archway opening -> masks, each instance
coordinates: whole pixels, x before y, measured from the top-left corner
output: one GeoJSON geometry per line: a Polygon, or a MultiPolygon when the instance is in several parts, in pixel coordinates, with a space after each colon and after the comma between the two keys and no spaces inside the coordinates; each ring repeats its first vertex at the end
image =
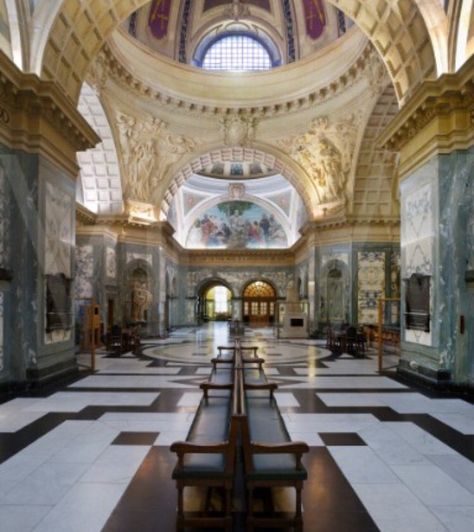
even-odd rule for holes
{"type": "Polygon", "coordinates": [[[226,321],[232,318],[232,293],[229,288],[222,284],[217,283],[213,283],[207,285],[202,289],[198,299],[198,316],[199,322],[218,321],[226,321]]]}
{"type": "Polygon", "coordinates": [[[242,313],[244,322],[251,326],[266,326],[271,325],[275,322],[276,302],[276,294],[275,290],[269,283],[262,281],[256,281],[248,284],[243,293],[243,309],[242,313]]]}

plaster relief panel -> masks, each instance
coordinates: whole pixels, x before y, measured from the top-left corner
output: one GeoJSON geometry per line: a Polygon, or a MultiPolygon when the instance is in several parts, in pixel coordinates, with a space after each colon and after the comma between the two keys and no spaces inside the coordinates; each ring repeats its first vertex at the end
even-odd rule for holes
{"type": "Polygon", "coordinates": [[[106,276],[113,279],[117,278],[117,266],[116,253],[115,249],[111,247],[107,247],[105,251],[106,255],[105,256],[106,276]]]}
{"type": "Polygon", "coordinates": [[[361,113],[355,113],[346,119],[334,123],[327,117],[318,117],[311,122],[307,132],[295,137],[282,139],[277,143],[281,149],[290,155],[292,159],[300,165],[312,180],[318,191],[320,205],[345,200],[345,189],[352,169],[358,132],[360,128],[362,117],[361,113]]]}
{"type": "Polygon", "coordinates": [[[158,118],[150,117],[138,118],[118,111],[116,117],[121,149],[121,153],[125,184],[125,194],[128,199],[149,202],[158,184],[164,177],[172,165],[180,160],[182,156],[195,150],[197,145],[196,141],[182,135],[175,135],[169,131],[168,124],[158,118]]]}

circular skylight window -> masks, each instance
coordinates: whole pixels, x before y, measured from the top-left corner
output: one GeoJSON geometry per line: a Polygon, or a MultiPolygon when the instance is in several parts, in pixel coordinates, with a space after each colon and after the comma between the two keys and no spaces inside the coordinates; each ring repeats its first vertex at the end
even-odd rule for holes
{"type": "Polygon", "coordinates": [[[204,55],[201,65],[203,69],[215,71],[238,72],[251,72],[269,70],[274,66],[269,52],[265,46],[257,39],[248,35],[236,35],[235,34],[221,37],[213,42],[207,49],[204,55]]]}

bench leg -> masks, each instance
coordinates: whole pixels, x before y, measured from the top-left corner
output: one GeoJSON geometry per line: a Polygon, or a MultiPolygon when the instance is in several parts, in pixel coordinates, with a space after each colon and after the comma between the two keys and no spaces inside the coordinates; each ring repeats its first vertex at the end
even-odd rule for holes
{"type": "Polygon", "coordinates": [[[301,507],[302,503],[302,492],[301,494],[302,488],[297,486],[296,491],[296,505],[295,526],[295,530],[298,532],[302,532],[303,530],[303,524],[301,507]]]}
{"type": "Polygon", "coordinates": [[[249,488],[248,490],[247,503],[247,513],[246,532],[253,532],[254,528],[253,519],[253,488],[249,488]]]}
{"type": "Polygon", "coordinates": [[[179,531],[184,530],[184,493],[183,495],[184,487],[178,483],[177,488],[178,493],[178,497],[177,506],[178,504],[177,513],[177,530],[179,531]]]}

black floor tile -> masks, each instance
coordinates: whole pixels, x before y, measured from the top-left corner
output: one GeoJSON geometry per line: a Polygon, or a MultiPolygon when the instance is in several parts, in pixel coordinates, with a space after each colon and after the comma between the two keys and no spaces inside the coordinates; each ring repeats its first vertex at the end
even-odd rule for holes
{"type": "Polygon", "coordinates": [[[153,445],[156,439],[159,435],[159,432],[121,432],[112,443],[112,445],[153,445]]]}
{"type": "Polygon", "coordinates": [[[356,433],[319,433],[319,435],[326,446],[365,446],[366,444],[360,436],[356,433]]]}

